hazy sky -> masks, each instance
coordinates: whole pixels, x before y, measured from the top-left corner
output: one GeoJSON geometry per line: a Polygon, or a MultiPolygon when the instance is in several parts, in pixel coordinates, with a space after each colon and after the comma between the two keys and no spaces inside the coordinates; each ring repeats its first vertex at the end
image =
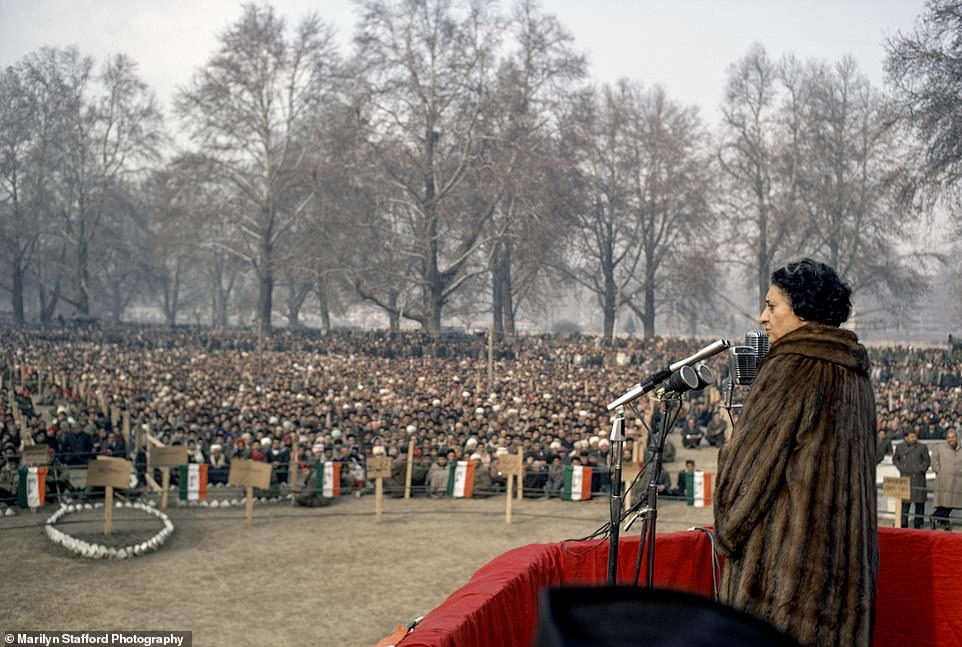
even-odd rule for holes
{"type": "MultiPolygon", "coordinates": [[[[881,86],[884,37],[910,28],[923,7],[923,0],[544,0],[543,8],[557,15],[574,35],[578,47],[589,54],[593,78],[607,82],[626,77],[664,85],[672,99],[699,106],[709,122],[716,120],[728,64],[745,54],[752,42],[761,42],[773,58],[790,51],[802,58],[815,57],[832,61],[851,53],[872,82],[881,86]]],[[[188,81],[193,69],[206,61],[216,42],[217,34],[240,15],[240,0],[0,0],[0,66],[7,66],[38,46],[74,44],[100,62],[108,53],[124,52],[138,61],[141,73],[167,107],[177,86],[188,81]]],[[[337,29],[346,54],[355,19],[351,0],[275,0],[272,4],[292,22],[313,9],[337,29]]]]}

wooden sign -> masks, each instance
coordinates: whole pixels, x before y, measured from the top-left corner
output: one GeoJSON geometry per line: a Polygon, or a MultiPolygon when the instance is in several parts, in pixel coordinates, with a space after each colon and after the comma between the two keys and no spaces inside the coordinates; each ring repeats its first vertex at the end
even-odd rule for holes
{"type": "Polygon", "coordinates": [[[33,445],[24,447],[22,451],[22,462],[26,465],[31,466],[48,465],[50,461],[47,444],[35,444],[33,445]]]}
{"type": "Polygon", "coordinates": [[[151,465],[155,467],[176,466],[187,464],[187,450],[186,446],[181,445],[177,446],[162,447],[154,446],[149,447],[150,459],[151,465]]]}
{"type": "Polygon", "coordinates": [[[127,489],[130,485],[131,463],[123,459],[108,457],[98,457],[99,460],[93,460],[88,463],[87,485],[109,487],[121,489],[127,489]]]}
{"type": "Polygon", "coordinates": [[[506,453],[498,456],[498,465],[500,470],[503,474],[518,475],[522,475],[522,455],[506,453]]]}
{"type": "Polygon", "coordinates": [[[250,460],[240,459],[231,462],[228,478],[229,485],[235,485],[265,489],[270,486],[271,470],[271,464],[250,460]]]}
{"type": "Polygon", "coordinates": [[[382,478],[390,478],[391,474],[391,461],[390,457],[384,456],[372,456],[367,459],[367,475],[369,479],[382,478]]]}
{"type": "Polygon", "coordinates": [[[907,500],[911,498],[911,481],[910,477],[883,477],[883,496],[891,497],[902,500],[907,500]]]}

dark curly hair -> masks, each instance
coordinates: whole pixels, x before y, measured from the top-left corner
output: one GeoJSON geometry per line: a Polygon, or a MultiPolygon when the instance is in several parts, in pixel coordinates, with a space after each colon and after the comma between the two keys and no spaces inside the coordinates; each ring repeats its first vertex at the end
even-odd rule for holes
{"type": "Polygon", "coordinates": [[[837,327],[849,318],[851,310],[851,289],[829,265],[815,261],[809,258],[804,258],[798,261],[789,263],[772,272],[771,282],[782,290],[788,298],[795,314],[802,319],[837,327]]]}

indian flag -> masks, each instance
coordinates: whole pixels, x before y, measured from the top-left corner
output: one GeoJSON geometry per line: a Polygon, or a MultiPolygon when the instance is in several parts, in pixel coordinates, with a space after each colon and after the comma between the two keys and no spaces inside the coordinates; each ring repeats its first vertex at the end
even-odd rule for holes
{"type": "Polygon", "coordinates": [[[208,464],[188,464],[179,466],[179,498],[182,500],[207,500],[208,473],[208,464]]]}
{"type": "Polygon", "coordinates": [[[448,496],[452,496],[457,498],[472,497],[474,474],[475,467],[473,461],[458,461],[450,465],[447,492],[448,496]]]}
{"type": "Polygon", "coordinates": [[[340,473],[341,463],[330,461],[317,463],[315,467],[315,493],[327,498],[331,498],[339,496],[340,484],[340,473]]]}
{"type": "Polygon", "coordinates": [[[48,467],[28,467],[24,466],[19,469],[18,498],[18,505],[23,508],[34,508],[43,507],[45,503],[45,484],[48,471],[48,467]]]}
{"type": "Polygon", "coordinates": [[[566,500],[587,500],[591,498],[592,469],[589,467],[573,465],[565,466],[562,498],[566,500]]]}
{"type": "Polygon", "coordinates": [[[699,470],[685,473],[685,489],[687,501],[687,505],[698,507],[708,507],[712,505],[712,473],[699,470]]]}

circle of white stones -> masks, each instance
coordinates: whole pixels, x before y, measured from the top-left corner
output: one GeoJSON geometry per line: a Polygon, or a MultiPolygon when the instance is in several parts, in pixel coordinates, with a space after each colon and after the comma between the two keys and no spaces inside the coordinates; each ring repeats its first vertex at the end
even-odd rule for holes
{"type": "Polygon", "coordinates": [[[159,532],[147,540],[133,545],[118,547],[110,547],[100,544],[79,539],[63,532],[54,525],[65,515],[87,509],[103,508],[103,504],[75,504],[62,506],[47,519],[45,527],[46,533],[49,538],[69,551],[84,557],[94,559],[128,559],[158,549],[172,534],[174,527],[166,513],[141,503],[118,502],[115,507],[136,509],[159,518],[164,523],[159,532]]]}

